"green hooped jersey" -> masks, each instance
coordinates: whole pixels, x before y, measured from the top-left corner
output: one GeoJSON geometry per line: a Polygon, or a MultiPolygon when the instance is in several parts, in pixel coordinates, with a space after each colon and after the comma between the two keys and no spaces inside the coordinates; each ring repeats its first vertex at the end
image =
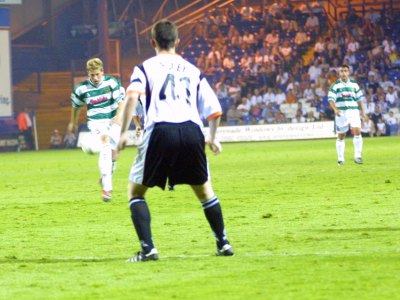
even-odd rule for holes
{"type": "Polygon", "coordinates": [[[329,90],[328,95],[328,101],[334,101],[337,108],[341,110],[355,109],[359,109],[358,102],[362,100],[363,95],[362,91],[357,83],[353,80],[349,79],[346,83],[339,79],[333,83],[329,90]]]}
{"type": "Polygon", "coordinates": [[[125,94],[125,90],[117,78],[110,76],[104,76],[101,85],[96,86],[89,80],[85,80],[74,87],[71,96],[72,105],[75,109],[87,104],[87,121],[94,121],[107,119],[111,119],[116,115],[119,103],[124,100],[125,94]]]}

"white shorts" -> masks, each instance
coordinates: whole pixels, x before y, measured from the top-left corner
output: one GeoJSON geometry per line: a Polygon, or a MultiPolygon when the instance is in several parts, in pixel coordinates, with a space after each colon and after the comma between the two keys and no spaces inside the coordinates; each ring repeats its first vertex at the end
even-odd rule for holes
{"type": "Polygon", "coordinates": [[[350,128],[361,128],[360,110],[356,109],[350,109],[348,110],[340,110],[340,116],[335,115],[335,120],[336,132],[339,133],[346,133],[349,129],[350,128]]]}
{"type": "Polygon", "coordinates": [[[88,127],[91,132],[91,134],[94,138],[94,140],[101,142],[101,136],[105,135],[109,136],[110,144],[113,150],[117,149],[120,137],[120,133],[121,129],[119,126],[113,125],[112,124],[112,120],[101,120],[103,121],[90,122],[88,123],[88,127]]]}

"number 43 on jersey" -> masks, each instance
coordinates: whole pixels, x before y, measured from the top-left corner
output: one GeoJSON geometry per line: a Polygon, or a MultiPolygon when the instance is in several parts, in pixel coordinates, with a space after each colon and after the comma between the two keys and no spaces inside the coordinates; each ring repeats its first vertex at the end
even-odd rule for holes
{"type": "Polygon", "coordinates": [[[163,101],[167,100],[171,100],[171,99],[175,101],[185,99],[186,103],[190,105],[190,79],[187,77],[181,77],[178,80],[174,74],[168,74],[163,84],[159,94],[159,99],[163,101]]]}

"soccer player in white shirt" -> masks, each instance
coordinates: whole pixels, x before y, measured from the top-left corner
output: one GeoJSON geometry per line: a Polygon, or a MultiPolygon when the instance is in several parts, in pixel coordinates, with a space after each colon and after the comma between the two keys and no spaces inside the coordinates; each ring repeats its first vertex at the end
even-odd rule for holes
{"type": "MultiPolygon", "coordinates": [[[[136,141],[135,145],[137,145],[141,142],[142,134],[142,128],[141,120],[143,117],[143,108],[142,103],[140,99],[139,98],[133,114],[132,117],[133,122],[135,126],[135,137],[136,141]]],[[[174,185],[170,180],[168,183],[168,189],[172,191],[173,190],[175,190],[174,185]]]]}
{"type": "Polygon", "coordinates": [[[362,155],[362,147],[363,143],[361,133],[361,123],[360,114],[366,121],[368,118],[364,111],[362,100],[363,94],[358,84],[349,78],[350,73],[348,65],[342,65],[339,69],[339,73],[340,79],[334,82],[331,86],[328,93],[328,99],[335,114],[335,128],[338,135],[336,143],[336,147],[338,158],[338,164],[343,166],[345,159],[344,160],[345,140],[346,132],[351,128],[353,134],[354,154],[354,162],[358,164],[363,164],[362,155]]]}
{"type": "Polygon", "coordinates": [[[141,245],[141,251],[127,261],[131,262],[157,260],[158,252],[153,243],[150,222],[150,212],[145,199],[145,194],[148,188],[158,186],[164,189],[168,178],[176,184],[189,184],[202,205],[205,215],[216,238],[217,256],[232,256],[233,252],[226,236],[221,208],[219,201],[212,188],[205,151],[205,144],[207,143],[214,154],[219,154],[222,150],[221,144],[216,140],[216,133],[222,112],[218,99],[206,79],[201,76],[201,71],[177,54],[175,49],[179,41],[177,27],[168,20],[161,20],[154,25],[151,32],[153,46],[157,55],[136,66],[131,77],[131,83],[127,89],[126,106],[123,118],[120,146],[121,150],[126,143],[127,133],[132,113],[140,95],[144,95],[143,107],[144,115],[144,128],[143,141],[138,148],[138,152],[130,173],[128,186],[129,206],[133,223],[141,245]],[[206,142],[202,132],[202,116],[208,120],[210,131],[206,142]]]}
{"type": "Polygon", "coordinates": [[[102,186],[102,195],[103,201],[107,202],[111,200],[112,186],[112,174],[115,169],[115,163],[118,157],[117,147],[119,142],[121,126],[121,119],[124,103],[125,90],[117,78],[104,75],[103,64],[99,58],[94,58],[87,61],[86,66],[89,78],[75,86],[71,94],[72,109],[70,122],[68,126],[67,131],[71,133],[75,131],[78,123],[81,108],[85,105],[87,106],[87,123],[88,127],[91,132],[91,143],[98,144],[100,154],[98,164],[101,175],[100,182],[102,186]]]}

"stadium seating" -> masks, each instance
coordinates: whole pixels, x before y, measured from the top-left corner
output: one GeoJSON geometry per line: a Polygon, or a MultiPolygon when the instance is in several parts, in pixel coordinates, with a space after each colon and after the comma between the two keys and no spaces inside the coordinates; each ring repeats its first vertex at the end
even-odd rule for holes
{"type": "MultiPolygon", "coordinates": [[[[71,80],[71,71],[62,73],[43,73],[41,80],[40,102],[37,107],[37,113],[40,148],[47,148],[50,135],[54,127],[63,132],[69,119],[69,95],[72,87],[71,80]]],[[[304,58],[303,72],[307,67],[308,57],[314,57],[313,48],[316,41],[316,35],[308,30],[307,34],[311,40],[299,48],[294,42],[295,32],[285,32],[278,24],[279,16],[274,21],[273,28],[278,30],[281,43],[287,39],[294,51],[289,63],[284,62],[281,67],[289,71],[293,63],[304,58]]],[[[213,87],[225,75],[228,81],[244,74],[239,63],[245,52],[252,56],[257,47],[244,49],[227,43],[225,52],[230,52],[237,66],[232,70],[217,70],[212,73],[204,74],[213,87]]],[[[195,64],[197,59],[201,52],[208,53],[215,42],[199,36],[194,36],[190,43],[181,53],[183,57],[195,64]]],[[[257,20],[243,20],[239,17],[232,19],[230,25],[234,25],[241,35],[246,30],[254,34],[266,24],[262,20],[263,13],[259,10],[261,6],[256,8],[257,20]]],[[[14,82],[21,83],[14,86],[14,91],[23,90],[33,90],[37,88],[38,81],[34,74],[26,78],[26,74],[15,74],[19,77],[14,82]]],[[[400,39],[400,20],[398,10],[393,18],[393,22],[382,25],[385,33],[393,38],[398,46],[400,39]]],[[[46,49],[30,50],[35,54],[34,59],[27,62],[32,69],[42,65],[44,69],[49,69],[52,64],[44,58],[48,53],[46,49]]],[[[321,112],[329,106],[325,100],[325,105],[304,99],[300,97],[299,101],[307,112],[312,111],[314,116],[318,118],[321,112]]],[[[288,19],[293,19],[297,21],[299,28],[304,28],[308,14],[284,9],[283,12],[288,19]]],[[[394,63],[384,67],[378,71],[387,73],[392,81],[400,78],[399,66],[394,63]]],[[[290,104],[284,103],[279,108],[288,120],[295,117],[297,110],[297,104],[290,104]]],[[[328,28],[332,28],[325,13],[317,13],[320,24],[320,36],[326,36],[328,28]]],[[[132,63],[123,62],[123,85],[126,86],[132,69],[132,63]]],[[[367,50],[363,49],[356,54],[356,62],[365,62],[369,69],[367,50]]],[[[227,111],[234,101],[230,98],[220,99],[225,121],[227,111]]],[[[22,55],[25,50],[21,50],[13,56],[16,60],[23,61],[22,55]]],[[[391,108],[396,118],[400,119],[399,107],[391,108]]],[[[261,89],[265,89],[265,83],[258,76],[259,82],[255,83],[261,89]]],[[[228,32],[228,26],[220,26],[221,31],[225,37],[228,32]]],[[[245,118],[243,123],[248,124],[255,123],[251,118],[245,118]]],[[[153,54],[153,49],[146,53],[147,57],[153,54]]],[[[357,69],[358,64],[354,64],[353,69],[357,69]]],[[[286,90],[286,85],[282,85],[283,90],[286,90]]],[[[139,58],[135,57],[134,65],[139,58]]],[[[343,44],[343,50],[347,49],[343,44]]]]}

